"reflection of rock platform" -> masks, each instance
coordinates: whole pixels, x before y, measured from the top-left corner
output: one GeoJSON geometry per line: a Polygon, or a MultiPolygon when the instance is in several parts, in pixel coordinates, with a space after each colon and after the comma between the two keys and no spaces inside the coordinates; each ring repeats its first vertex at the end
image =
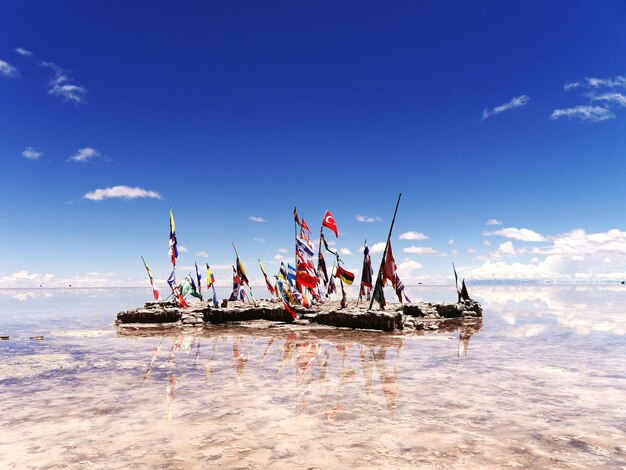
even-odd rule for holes
{"type": "Polygon", "coordinates": [[[347,307],[341,308],[338,301],[328,301],[309,310],[299,309],[300,319],[295,321],[280,302],[262,300],[253,305],[239,301],[225,302],[223,308],[213,308],[206,302],[199,302],[187,308],[179,308],[174,302],[148,302],[143,306],[118,313],[116,323],[123,327],[139,324],[157,324],[165,326],[199,326],[259,320],[271,322],[293,323],[311,328],[323,325],[335,327],[389,331],[407,329],[427,329],[445,319],[461,319],[482,317],[482,307],[477,303],[469,301],[455,304],[433,304],[429,303],[395,304],[389,305],[387,310],[367,310],[367,305],[362,303],[358,306],[354,302],[349,302],[347,307]]]}

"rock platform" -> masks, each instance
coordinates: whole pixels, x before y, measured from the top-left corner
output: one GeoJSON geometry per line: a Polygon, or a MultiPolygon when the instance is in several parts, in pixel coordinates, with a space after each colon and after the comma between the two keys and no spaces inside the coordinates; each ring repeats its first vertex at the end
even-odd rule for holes
{"type": "Polygon", "coordinates": [[[479,303],[469,301],[453,304],[412,303],[408,304],[389,304],[386,310],[367,310],[367,304],[363,303],[357,306],[356,301],[351,301],[342,309],[339,301],[330,301],[316,305],[311,309],[295,308],[301,317],[295,321],[280,301],[260,300],[254,305],[237,301],[223,301],[221,308],[214,308],[207,302],[197,302],[186,308],[180,308],[173,302],[146,302],[143,307],[134,308],[118,313],[116,323],[120,328],[157,326],[182,327],[201,327],[220,324],[249,322],[257,320],[263,320],[269,323],[294,323],[312,328],[323,325],[332,327],[358,329],[390,331],[407,329],[412,330],[427,329],[447,319],[472,319],[482,316],[482,309],[479,303]]]}

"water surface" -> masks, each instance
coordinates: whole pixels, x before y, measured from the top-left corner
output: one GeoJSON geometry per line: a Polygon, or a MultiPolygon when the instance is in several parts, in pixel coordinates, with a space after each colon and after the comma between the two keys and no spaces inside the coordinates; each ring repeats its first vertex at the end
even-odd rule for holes
{"type": "MultiPolygon", "coordinates": [[[[282,326],[223,326],[156,334],[138,335],[118,332],[113,325],[116,312],[146,301],[151,292],[141,289],[72,289],[0,290],[0,334],[11,338],[0,343],[0,468],[63,468],[71,464],[84,468],[126,468],[134,465],[167,468],[293,468],[408,467],[620,468],[626,465],[626,322],[623,286],[475,286],[472,293],[483,302],[484,320],[469,323],[453,322],[434,331],[405,334],[344,330],[298,331],[282,326]],[[29,339],[43,334],[44,340],[29,339]]],[[[409,287],[409,297],[429,301],[455,300],[450,287],[409,287]]]]}

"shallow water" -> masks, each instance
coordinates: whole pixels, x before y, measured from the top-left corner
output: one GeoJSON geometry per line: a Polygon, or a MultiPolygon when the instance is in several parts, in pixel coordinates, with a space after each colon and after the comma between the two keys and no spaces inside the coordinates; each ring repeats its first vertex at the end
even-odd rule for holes
{"type": "MultiPolygon", "coordinates": [[[[119,333],[112,324],[117,311],[145,302],[150,291],[143,289],[0,290],[0,335],[10,335],[9,341],[0,341],[0,468],[125,468],[136,465],[163,468],[203,468],[220,466],[242,468],[451,467],[622,468],[626,463],[626,340],[625,289],[624,286],[474,286],[471,293],[484,303],[484,320],[470,324],[454,323],[437,331],[397,334],[330,329],[307,333],[280,326],[270,328],[218,326],[166,335],[138,335],[119,333]],[[29,339],[43,334],[44,340],[29,339]]],[[[454,301],[450,287],[409,287],[409,296],[415,300],[454,301]]]]}

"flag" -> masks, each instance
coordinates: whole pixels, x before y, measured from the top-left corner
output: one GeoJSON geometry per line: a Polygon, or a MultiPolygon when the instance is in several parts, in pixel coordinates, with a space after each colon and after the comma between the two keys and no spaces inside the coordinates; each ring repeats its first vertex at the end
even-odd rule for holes
{"type": "Polygon", "coordinates": [[[175,266],[167,281],[172,290],[174,297],[181,307],[187,307],[189,306],[181,295],[179,287],[176,283],[175,276],[175,266]]]}
{"type": "Polygon", "coordinates": [[[198,270],[197,262],[194,262],[195,266],[197,282],[197,286],[200,300],[202,301],[203,299],[201,285],[201,276],[198,270]]]}
{"type": "Polygon", "coordinates": [[[395,291],[400,303],[403,303],[403,292],[405,288],[402,282],[397,274],[396,275],[396,282],[394,287],[395,291]]]}
{"type": "Polygon", "coordinates": [[[318,254],[318,260],[317,277],[321,280],[323,274],[324,285],[328,284],[329,279],[326,264],[323,255],[322,251],[320,250],[318,254]]]}
{"type": "Polygon", "coordinates": [[[172,209],[170,207],[170,227],[169,246],[169,250],[168,252],[173,266],[177,265],[176,264],[176,260],[178,257],[177,242],[175,230],[175,226],[172,209]]]}
{"type": "Polygon", "coordinates": [[[210,267],[207,262],[206,264],[207,272],[207,289],[211,288],[213,285],[215,281],[214,276],[210,267]]]}
{"type": "Polygon", "coordinates": [[[298,253],[300,253],[305,256],[308,257],[312,258],[314,255],[314,248],[310,242],[300,237],[296,237],[296,246],[298,253]]]}
{"type": "Polygon", "coordinates": [[[471,299],[468,292],[465,284],[465,280],[463,278],[462,283],[461,295],[463,300],[471,301],[471,299]]]}
{"type": "Polygon", "coordinates": [[[310,234],[311,232],[311,231],[309,227],[304,218],[302,218],[300,225],[303,230],[307,230],[310,234]]]}
{"type": "Polygon", "coordinates": [[[285,285],[285,281],[279,277],[277,277],[277,289],[278,294],[284,305],[287,312],[291,314],[295,320],[298,316],[297,312],[291,308],[286,298],[284,293],[285,289],[291,289],[285,285]]]}
{"type": "Polygon", "coordinates": [[[280,276],[283,280],[287,281],[288,276],[286,266],[285,268],[284,262],[281,262],[281,265],[279,269],[279,278],[280,276]]]}
{"type": "Polygon", "coordinates": [[[152,287],[154,299],[161,302],[161,298],[158,290],[155,286],[153,276],[150,270],[143,257],[141,257],[146,270],[152,287]]]}
{"type": "Polygon", "coordinates": [[[299,225],[300,225],[300,221],[297,212],[296,207],[294,207],[293,216],[294,214],[294,221],[299,225]]]}
{"type": "Polygon", "coordinates": [[[330,295],[336,293],[336,285],[334,281],[334,274],[331,273],[331,275],[328,282],[327,294],[330,295]]]}
{"type": "Polygon", "coordinates": [[[288,263],[287,279],[292,287],[294,286],[296,279],[296,269],[288,263]]]}
{"type": "Polygon", "coordinates": [[[238,299],[239,295],[240,285],[240,279],[238,275],[237,271],[234,266],[232,267],[233,271],[233,290],[230,297],[229,296],[229,300],[233,301],[238,299]]]}
{"type": "Polygon", "coordinates": [[[455,277],[455,284],[457,292],[458,300],[460,303],[463,298],[462,293],[462,286],[463,285],[459,284],[458,276],[455,267],[454,263],[452,263],[455,277]]]}
{"type": "Polygon", "coordinates": [[[273,286],[272,286],[270,281],[262,265],[260,259],[259,261],[259,265],[262,272],[264,276],[266,283],[266,285],[271,295],[273,296],[275,295],[275,291],[273,286]]]}
{"type": "Polygon", "coordinates": [[[328,244],[323,234],[321,234],[321,239],[323,243],[326,250],[337,257],[338,257],[338,253],[330,249],[328,244]]]}
{"type": "Polygon", "coordinates": [[[335,233],[336,237],[338,237],[338,231],[335,220],[331,213],[327,210],[324,217],[322,224],[323,227],[326,227],[330,229],[335,233]]]}
{"type": "Polygon", "coordinates": [[[213,304],[214,308],[218,308],[218,303],[215,288],[213,284],[212,283],[213,300],[213,304]]]}
{"type": "Polygon", "coordinates": [[[372,281],[373,270],[371,264],[371,260],[369,248],[365,243],[364,250],[364,258],[363,262],[361,282],[361,286],[371,289],[373,288],[372,281]]]}
{"type": "Polygon", "coordinates": [[[351,286],[353,282],[355,277],[354,274],[346,270],[340,266],[338,264],[335,276],[336,277],[337,277],[346,284],[351,286]]]}
{"type": "Polygon", "coordinates": [[[199,294],[195,283],[192,276],[189,273],[189,275],[185,277],[183,286],[182,287],[185,292],[188,293],[192,296],[197,298],[201,298],[200,294],[199,294]]]}
{"type": "Polygon", "coordinates": [[[383,267],[382,280],[385,284],[387,279],[390,281],[393,286],[395,286],[396,280],[395,281],[396,273],[396,265],[393,254],[390,239],[387,243],[387,248],[384,269],[383,267]]]}
{"type": "Polygon", "coordinates": [[[386,303],[384,296],[383,284],[382,280],[378,279],[377,281],[372,295],[374,300],[378,303],[381,309],[384,310],[386,303]]]}
{"type": "Polygon", "coordinates": [[[242,286],[244,284],[250,285],[249,284],[249,282],[243,266],[241,261],[239,257],[238,256],[236,260],[237,268],[237,273],[240,278],[242,286]]]}
{"type": "Polygon", "coordinates": [[[314,271],[313,266],[309,264],[301,260],[301,261],[298,265],[296,272],[296,280],[299,285],[310,288],[315,288],[317,284],[317,278],[314,271]]]}

